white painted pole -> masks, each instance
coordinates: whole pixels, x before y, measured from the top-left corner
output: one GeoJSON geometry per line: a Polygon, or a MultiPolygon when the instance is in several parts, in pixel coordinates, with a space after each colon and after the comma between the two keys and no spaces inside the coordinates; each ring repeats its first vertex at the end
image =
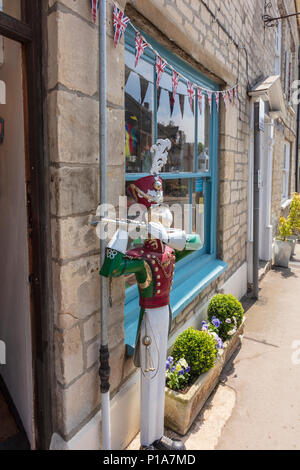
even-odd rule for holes
{"type": "MultiPolygon", "coordinates": [[[[100,156],[99,160],[100,164],[100,204],[107,204],[107,123],[106,100],[107,81],[106,78],[106,17],[106,0],[100,0],[99,13],[99,122],[99,134],[100,156]]],[[[108,334],[108,311],[107,282],[105,278],[101,276],[101,337],[100,360],[100,366],[99,373],[101,381],[102,435],[102,446],[104,450],[111,450],[110,410],[110,395],[109,390],[110,386],[109,381],[110,372],[109,365],[108,334]]],[[[102,266],[105,257],[106,241],[101,239],[100,244],[100,261],[102,266]]]]}

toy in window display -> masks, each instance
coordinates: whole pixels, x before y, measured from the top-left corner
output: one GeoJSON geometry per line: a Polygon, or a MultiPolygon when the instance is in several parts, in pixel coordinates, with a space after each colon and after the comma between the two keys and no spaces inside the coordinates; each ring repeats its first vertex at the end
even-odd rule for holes
{"type": "Polygon", "coordinates": [[[172,317],[169,304],[176,259],[176,253],[187,249],[194,250],[202,247],[200,236],[195,234],[187,235],[184,231],[171,229],[172,215],[168,208],[161,206],[163,199],[162,180],[158,175],[167,160],[167,152],[171,146],[170,140],[160,140],[150,149],[153,156],[153,164],[150,175],[142,178],[130,185],[128,190],[134,201],[144,206],[148,216],[147,227],[148,237],[143,244],[127,250],[129,235],[127,230],[119,229],[114,235],[107,247],[105,259],[100,274],[106,277],[117,277],[134,273],[138,284],[141,310],[134,358],[135,365],[141,368],[141,448],[147,450],[185,450],[184,444],[180,441],[170,439],[164,436],[165,371],[166,367],[167,346],[172,317]]]}

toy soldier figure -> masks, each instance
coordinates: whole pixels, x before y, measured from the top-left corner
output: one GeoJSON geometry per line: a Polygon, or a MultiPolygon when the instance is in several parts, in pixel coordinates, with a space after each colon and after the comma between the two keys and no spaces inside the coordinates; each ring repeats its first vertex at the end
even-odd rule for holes
{"type": "Polygon", "coordinates": [[[200,237],[194,234],[188,236],[184,231],[169,229],[171,213],[165,206],[160,206],[163,198],[162,181],[158,174],[167,159],[167,152],[170,148],[171,144],[168,140],[159,140],[151,149],[154,159],[151,175],[140,179],[129,186],[129,193],[136,202],[145,206],[145,211],[149,214],[147,227],[148,231],[148,237],[143,244],[127,251],[129,232],[121,229],[115,233],[106,250],[105,261],[99,274],[106,277],[116,277],[134,273],[138,284],[141,308],[134,360],[135,365],[141,369],[141,449],[148,450],[185,450],[184,444],[180,441],[170,439],[164,436],[165,377],[168,338],[172,317],[169,305],[177,252],[187,249],[198,249],[201,245],[200,237]]]}

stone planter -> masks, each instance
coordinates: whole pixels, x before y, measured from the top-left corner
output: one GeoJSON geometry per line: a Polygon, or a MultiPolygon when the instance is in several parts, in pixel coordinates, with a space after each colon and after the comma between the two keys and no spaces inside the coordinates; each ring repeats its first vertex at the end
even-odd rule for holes
{"type": "Polygon", "coordinates": [[[291,256],[294,256],[295,254],[295,249],[297,242],[298,241],[297,236],[290,236],[290,238],[289,236],[287,240],[291,245],[292,249],[291,256]]]}
{"type": "Polygon", "coordinates": [[[291,244],[287,241],[277,240],[275,240],[274,247],[274,262],[275,266],[286,268],[288,268],[289,264],[290,256],[291,258],[292,248],[291,244]]]}
{"type": "Polygon", "coordinates": [[[217,358],[215,366],[206,373],[202,374],[190,388],[186,393],[176,392],[166,387],[165,418],[165,426],[176,432],[182,436],[186,434],[209,397],[219,382],[219,377],[224,367],[234,352],[241,343],[241,336],[244,330],[244,321],[232,339],[224,344],[224,348],[217,358]]]}

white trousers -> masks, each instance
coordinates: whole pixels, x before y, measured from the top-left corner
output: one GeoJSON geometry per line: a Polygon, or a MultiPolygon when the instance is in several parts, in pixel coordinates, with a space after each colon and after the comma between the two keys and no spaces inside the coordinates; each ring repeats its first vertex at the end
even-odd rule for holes
{"type": "Polygon", "coordinates": [[[169,306],[152,309],[146,309],[141,326],[140,346],[141,364],[141,445],[146,446],[151,445],[154,441],[159,439],[163,436],[164,430],[165,383],[166,360],[169,328],[169,306]],[[147,349],[143,343],[145,336],[151,337],[151,346],[147,349]],[[148,372],[149,366],[156,370],[148,372]]]}

